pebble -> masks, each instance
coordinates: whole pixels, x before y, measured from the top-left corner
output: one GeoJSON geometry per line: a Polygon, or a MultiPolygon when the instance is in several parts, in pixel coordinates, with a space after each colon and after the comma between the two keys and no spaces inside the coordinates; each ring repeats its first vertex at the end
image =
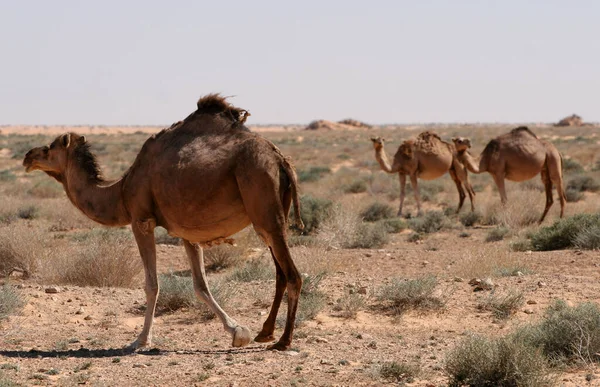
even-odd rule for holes
{"type": "Polygon", "coordinates": [[[464,279],[460,277],[454,277],[454,282],[464,282],[464,279]]]}
{"type": "Polygon", "coordinates": [[[543,287],[547,285],[545,284],[547,283],[540,281],[537,283],[538,287],[543,287]]]}
{"type": "Polygon", "coordinates": [[[365,257],[368,257],[369,258],[373,256],[373,254],[371,253],[365,253],[365,257]]]}
{"type": "Polygon", "coordinates": [[[367,293],[367,287],[365,286],[363,286],[359,288],[358,293],[361,294],[366,295],[367,293]]]}
{"type": "Polygon", "coordinates": [[[145,364],[135,363],[137,364],[133,364],[133,368],[147,368],[149,367],[145,364]]]}
{"type": "Polygon", "coordinates": [[[76,315],[80,315],[84,313],[85,312],[84,307],[83,309],[82,307],[78,309],[75,313],[76,315]]]}
{"type": "Polygon", "coordinates": [[[528,309],[524,309],[523,312],[527,314],[532,314],[535,312],[531,309],[527,308],[528,309]]]}
{"type": "Polygon", "coordinates": [[[88,320],[86,321],[92,320],[92,316],[88,315],[89,316],[84,317],[84,320],[88,320]]]}
{"type": "Polygon", "coordinates": [[[320,362],[320,364],[328,365],[332,365],[334,364],[330,361],[323,359],[321,359],[320,362]]]}
{"type": "Polygon", "coordinates": [[[538,303],[537,301],[533,300],[529,300],[528,299],[527,304],[532,305],[534,305],[538,303]]]}
{"type": "Polygon", "coordinates": [[[60,292],[60,288],[56,287],[48,287],[46,288],[45,289],[45,293],[49,294],[53,294],[58,293],[60,292]]]}
{"type": "Polygon", "coordinates": [[[287,356],[298,356],[299,354],[299,352],[291,350],[282,352],[281,353],[287,356]]]}
{"type": "Polygon", "coordinates": [[[327,339],[319,337],[317,337],[316,340],[317,343],[329,343],[329,341],[327,339]]]}

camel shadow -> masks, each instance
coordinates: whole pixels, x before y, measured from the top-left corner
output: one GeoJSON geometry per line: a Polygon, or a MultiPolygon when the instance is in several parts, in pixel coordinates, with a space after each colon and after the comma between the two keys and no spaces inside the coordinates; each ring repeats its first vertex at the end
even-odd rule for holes
{"type": "Polygon", "coordinates": [[[128,348],[89,349],[83,348],[75,350],[31,350],[27,351],[11,350],[0,350],[0,357],[15,358],[98,358],[119,357],[133,355],[158,356],[170,354],[175,354],[192,355],[196,354],[205,355],[232,354],[237,354],[263,352],[267,351],[266,347],[262,346],[257,346],[253,347],[224,349],[208,349],[186,350],[163,350],[156,348],[145,350],[136,350],[128,348]]]}

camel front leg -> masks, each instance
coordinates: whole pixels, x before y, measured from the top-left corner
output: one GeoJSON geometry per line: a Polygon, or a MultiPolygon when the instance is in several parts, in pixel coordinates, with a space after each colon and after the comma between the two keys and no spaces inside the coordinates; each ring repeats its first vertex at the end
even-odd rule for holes
{"type": "Polygon", "coordinates": [[[493,174],[492,176],[497,186],[500,195],[501,201],[501,202],[504,206],[507,202],[507,197],[505,187],[504,177],[503,173],[502,175],[493,174]]]}
{"type": "Polygon", "coordinates": [[[257,342],[268,342],[276,340],[273,335],[277,316],[280,306],[287,284],[287,279],[285,274],[282,270],[275,256],[271,247],[269,247],[276,269],[276,291],[272,306],[268,317],[265,321],[261,330],[254,340],[257,342]]]}
{"type": "Polygon", "coordinates": [[[418,185],[418,179],[415,173],[410,175],[411,185],[414,191],[414,195],[417,206],[417,213],[419,217],[421,215],[421,211],[420,196],[418,185]]]}
{"type": "Polygon", "coordinates": [[[399,174],[400,190],[400,200],[399,209],[397,215],[397,216],[401,216],[402,214],[403,205],[405,197],[406,177],[407,176],[401,173],[399,174]]]}
{"type": "Polygon", "coordinates": [[[147,305],[145,314],[144,325],[141,333],[138,337],[128,348],[134,349],[151,346],[153,320],[159,291],[159,287],[157,277],[155,243],[154,234],[155,222],[152,220],[141,220],[132,222],[132,228],[143,263],[145,274],[145,290],[147,305]]]}
{"type": "Polygon", "coordinates": [[[232,335],[232,347],[239,347],[247,345],[250,341],[251,334],[248,328],[240,325],[226,314],[214,299],[209,289],[205,273],[202,248],[198,244],[193,244],[184,239],[184,246],[190,262],[191,269],[195,292],[196,296],[202,301],[206,303],[213,313],[218,316],[224,327],[227,332],[232,335]]]}

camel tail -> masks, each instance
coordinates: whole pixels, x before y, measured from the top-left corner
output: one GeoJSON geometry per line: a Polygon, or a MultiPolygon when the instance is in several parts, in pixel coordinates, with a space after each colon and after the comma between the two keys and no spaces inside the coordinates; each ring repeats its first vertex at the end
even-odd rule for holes
{"type": "Polygon", "coordinates": [[[286,173],[290,181],[290,184],[294,209],[294,213],[296,222],[296,226],[302,231],[305,227],[302,220],[300,212],[300,204],[298,192],[298,186],[296,173],[294,168],[289,159],[284,157],[282,166],[286,173]]]}

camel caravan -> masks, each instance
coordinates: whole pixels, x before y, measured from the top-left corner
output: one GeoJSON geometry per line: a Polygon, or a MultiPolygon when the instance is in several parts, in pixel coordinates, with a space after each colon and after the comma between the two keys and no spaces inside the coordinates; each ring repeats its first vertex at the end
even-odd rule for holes
{"type": "MultiPolygon", "coordinates": [[[[228,242],[230,237],[250,224],[269,248],[276,270],[275,294],[271,309],[260,331],[254,338],[255,342],[275,342],[274,331],[277,316],[284,294],[287,290],[287,317],[283,334],[269,349],[287,350],[291,345],[302,279],[292,259],[287,239],[288,217],[292,202],[297,226],[302,230],[296,172],[290,160],[271,142],[244,126],[249,112],[232,105],[219,95],[210,94],[197,101],[197,109],[187,117],[147,139],[132,165],[119,180],[106,181],[85,137],[74,133],[62,134],[48,145],[31,149],[22,161],[27,173],[38,169],[61,183],[71,203],[92,220],[107,226],[131,226],[143,263],[145,278],[146,309],[142,331],[129,348],[133,350],[151,345],[153,320],[159,291],[154,230],[158,226],[165,228],[170,235],[181,238],[190,264],[195,293],[219,318],[234,347],[245,346],[252,341],[250,329],[239,324],[222,309],[212,296],[205,274],[202,248],[228,242]]],[[[398,215],[402,215],[407,174],[414,190],[417,209],[421,209],[417,179],[433,180],[449,172],[459,194],[458,212],[462,209],[467,193],[473,210],[475,193],[469,181],[468,172],[479,173],[488,172],[493,176],[503,203],[507,201],[503,180],[525,181],[540,173],[546,189],[546,206],[540,222],[544,219],[552,204],[552,185],[558,190],[563,217],[565,201],[562,176],[562,159],[556,148],[523,126],[490,141],[477,160],[469,152],[470,140],[457,137],[447,143],[431,131],[420,133],[416,140],[403,141],[390,163],[385,151],[383,137],[372,138],[376,158],[384,172],[398,174],[401,188],[398,215]]],[[[347,120],[342,125],[359,125],[347,120]]]]}
{"type": "Polygon", "coordinates": [[[560,217],[563,218],[566,199],[563,183],[561,155],[553,144],[538,138],[528,127],[519,127],[490,141],[476,160],[470,153],[471,143],[469,139],[460,137],[452,139],[452,144],[441,140],[438,135],[429,131],[420,133],[415,141],[411,140],[404,141],[399,147],[390,166],[384,148],[384,139],[379,137],[371,138],[375,151],[375,156],[383,171],[390,173],[398,173],[400,181],[400,206],[397,216],[401,216],[405,193],[406,175],[410,176],[418,211],[421,212],[418,184],[418,178],[425,180],[433,180],[448,172],[455,183],[459,194],[459,201],[457,212],[461,210],[465,197],[464,189],[468,192],[471,203],[471,210],[474,211],[474,192],[468,178],[468,171],[477,174],[485,172],[490,173],[498,189],[502,204],[506,204],[508,200],[505,188],[504,179],[519,182],[530,180],[540,173],[546,194],[546,206],[538,223],[542,223],[553,203],[552,187],[556,187],[561,205],[560,217]]]}

